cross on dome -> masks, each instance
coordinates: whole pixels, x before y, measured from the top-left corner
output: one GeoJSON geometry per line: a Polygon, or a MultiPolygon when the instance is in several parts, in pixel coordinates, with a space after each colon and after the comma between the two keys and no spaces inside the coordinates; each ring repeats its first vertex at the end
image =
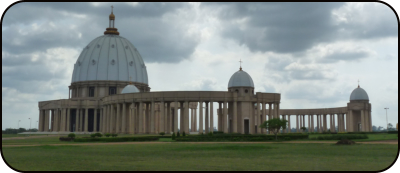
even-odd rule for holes
{"type": "Polygon", "coordinates": [[[240,62],[240,72],[242,69],[241,65],[242,63],[241,58],[239,62],[240,62]]]}

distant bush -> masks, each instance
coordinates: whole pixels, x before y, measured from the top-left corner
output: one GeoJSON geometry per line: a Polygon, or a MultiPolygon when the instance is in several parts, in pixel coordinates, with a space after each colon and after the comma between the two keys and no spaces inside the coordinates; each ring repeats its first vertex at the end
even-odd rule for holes
{"type": "Polygon", "coordinates": [[[315,139],[320,140],[334,140],[351,139],[368,139],[368,136],[364,134],[357,135],[353,134],[338,134],[336,135],[329,135],[331,136],[325,135],[319,136],[315,138],[315,137],[310,138],[310,139],[315,140],[315,139]]]}
{"type": "Polygon", "coordinates": [[[76,135],[74,133],[70,133],[69,135],[68,133],[68,138],[75,138],[76,135]]]}
{"type": "Polygon", "coordinates": [[[291,138],[289,137],[285,137],[284,140],[291,140],[291,138]]]}
{"type": "Polygon", "coordinates": [[[213,136],[213,132],[209,132],[208,135],[209,136],[213,136]]]}
{"type": "MultiPolygon", "coordinates": [[[[274,135],[262,135],[258,134],[254,135],[234,134],[225,134],[223,135],[215,135],[211,136],[207,135],[196,135],[178,138],[177,137],[176,141],[194,141],[192,142],[201,141],[265,141],[272,140],[276,139],[274,135]]],[[[278,135],[278,140],[283,140],[286,138],[284,137],[289,137],[291,140],[296,139],[308,139],[308,135],[307,134],[297,135],[291,135],[288,134],[284,135],[278,135]]]]}
{"type": "Polygon", "coordinates": [[[93,138],[95,138],[97,136],[94,134],[89,135],[93,138]]]}
{"type": "Polygon", "coordinates": [[[137,141],[155,141],[159,140],[159,138],[155,136],[145,136],[141,137],[124,137],[106,138],[76,138],[75,137],[74,142],[120,142],[137,141]]]}
{"type": "Polygon", "coordinates": [[[114,133],[110,135],[113,137],[117,137],[118,135],[119,134],[114,134],[114,133]]]}
{"type": "Polygon", "coordinates": [[[159,135],[164,136],[165,134],[165,132],[160,132],[159,135]]]}
{"type": "Polygon", "coordinates": [[[65,137],[60,137],[59,140],[62,141],[73,141],[74,139],[75,138],[65,137]]]}
{"type": "Polygon", "coordinates": [[[175,137],[179,138],[180,136],[179,130],[177,133],[177,136],[175,137]]]}
{"type": "Polygon", "coordinates": [[[398,131],[388,131],[388,134],[398,134],[398,131]]]}
{"type": "Polygon", "coordinates": [[[97,137],[101,137],[104,136],[100,133],[95,133],[95,136],[97,137]]]}
{"type": "Polygon", "coordinates": [[[108,137],[112,135],[110,133],[106,133],[105,136],[108,137]]]}
{"type": "Polygon", "coordinates": [[[183,130],[182,136],[185,137],[186,135],[184,131],[183,130]]]}
{"type": "Polygon", "coordinates": [[[223,131],[214,131],[211,133],[216,134],[223,134],[223,131]]]}
{"type": "Polygon", "coordinates": [[[174,132],[171,137],[172,140],[175,140],[176,137],[174,132]]]}

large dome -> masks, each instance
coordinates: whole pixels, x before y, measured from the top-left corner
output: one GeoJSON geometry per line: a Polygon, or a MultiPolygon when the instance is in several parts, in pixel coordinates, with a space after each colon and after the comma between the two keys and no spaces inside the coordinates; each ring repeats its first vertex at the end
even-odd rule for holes
{"type": "Polygon", "coordinates": [[[132,77],[131,81],[148,84],[147,70],[142,58],[136,48],[126,39],[117,35],[107,34],[96,38],[92,41],[84,48],[74,66],[73,74],[71,83],[83,81],[105,80],[110,81],[130,81],[130,77],[132,77]]]}
{"type": "Polygon", "coordinates": [[[350,97],[350,101],[355,100],[369,100],[369,98],[365,90],[361,88],[358,85],[358,88],[354,89],[351,94],[350,97]]]}
{"type": "Polygon", "coordinates": [[[233,87],[253,87],[254,89],[254,84],[252,79],[250,75],[244,71],[240,69],[240,70],[234,73],[231,77],[228,84],[228,88],[233,87]]]}

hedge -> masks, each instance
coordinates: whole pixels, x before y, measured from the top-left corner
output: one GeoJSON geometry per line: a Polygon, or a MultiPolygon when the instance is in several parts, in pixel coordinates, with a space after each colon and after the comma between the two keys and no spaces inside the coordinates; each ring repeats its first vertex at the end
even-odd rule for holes
{"type": "Polygon", "coordinates": [[[154,136],[149,136],[145,137],[123,137],[105,138],[76,138],[75,137],[74,142],[119,142],[136,141],[155,141],[159,140],[159,137],[154,136]]]}
{"type": "Polygon", "coordinates": [[[398,134],[398,131],[388,131],[388,134],[398,134]]]}
{"type": "Polygon", "coordinates": [[[315,137],[310,138],[310,139],[315,140],[335,140],[350,139],[348,140],[355,139],[368,139],[368,136],[365,134],[339,134],[337,135],[329,135],[331,136],[326,135],[315,137]]]}
{"type": "Polygon", "coordinates": [[[59,140],[62,141],[73,141],[74,139],[75,138],[65,137],[60,137],[59,140]]]}
{"type": "MultiPolygon", "coordinates": [[[[192,142],[201,141],[270,141],[275,140],[275,136],[273,135],[243,135],[233,134],[231,135],[212,135],[214,136],[203,135],[191,136],[176,138],[176,141],[180,141],[183,142],[188,141],[192,142]]],[[[308,135],[307,134],[304,134],[300,135],[278,135],[278,140],[284,140],[303,139],[308,139],[308,135]]]]}

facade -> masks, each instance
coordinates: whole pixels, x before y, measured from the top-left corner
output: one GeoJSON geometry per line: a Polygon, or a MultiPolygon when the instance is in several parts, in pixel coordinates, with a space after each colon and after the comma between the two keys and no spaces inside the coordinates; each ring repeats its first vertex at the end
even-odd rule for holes
{"type": "MultiPolygon", "coordinates": [[[[279,118],[289,120],[291,115],[296,117],[295,125],[288,122],[289,127],[296,127],[298,132],[304,126],[307,116],[308,128],[320,132],[327,131],[329,126],[331,131],[337,131],[334,127],[338,126],[338,132],[372,131],[371,106],[367,93],[359,87],[354,90],[346,107],[318,109],[280,109],[281,93],[268,93],[254,92],[254,84],[250,75],[241,68],[230,77],[227,91],[172,91],[150,92],[146,67],[144,62],[137,49],[126,39],[120,36],[118,30],[114,26],[115,16],[112,12],[109,18],[109,26],[102,36],[96,38],[84,48],[74,65],[68,99],[64,99],[39,102],[39,133],[92,133],[96,132],[107,133],[136,134],[156,134],[161,132],[170,133],[179,131],[189,133],[208,133],[216,126],[218,130],[227,133],[238,133],[247,134],[266,133],[266,129],[260,129],[258,125],[271,118],[279,118]],[[217,108],[212,107],[214,102],[218,103],[217,108]],[[213,122],[214,116],[217,116],[218,122],[213,122]],[[326,124],[328,116],[330,120],[330,125],[326,124]],[[213,115],[215,108],[218,115],[213,115]]],[[[283,133],[290,132],[284,129],[283,133]]]]}

